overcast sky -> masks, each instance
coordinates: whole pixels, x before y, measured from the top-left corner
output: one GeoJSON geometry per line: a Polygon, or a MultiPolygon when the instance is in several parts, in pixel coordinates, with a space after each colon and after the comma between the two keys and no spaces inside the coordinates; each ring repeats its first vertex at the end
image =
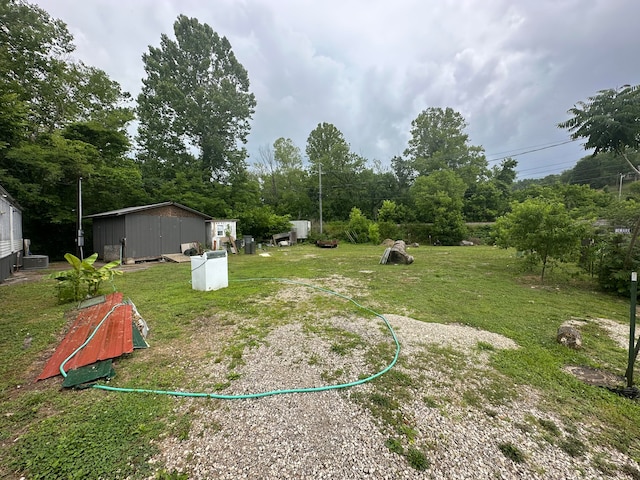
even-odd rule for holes
{"type": "MultiPolygon", "coordinates": [[[[640,83],[640,0],[179,0],[36,0],[38,5],[67,24],[76,44],[75,59],[104,70],[135,97],[139,93],[144,72],[141,57],[150,45],[159,47],[162,32],[173,38],[173,24],[180,13],[196,18],[230,40],[235,55],[247,70],[257,105],[247,146],[251,159],[258,158],[258,147],[270,145],[279,137],[290,137],[304,153],[308,134],[321,122],[333,123],[344,135],[352,150],[370,160],[378,159],[385,165],[406,148],[412,120],[427,107],[452,107],[465,117],[471,144],[483,146],[492,167],[502,157],[567,141],[569,133],[556,127],[573,105],[602,89],[640,83]]],[[[535,178],[569,169],[586,154],[580,141],[517,156],[519,178],[535,178]]]]}

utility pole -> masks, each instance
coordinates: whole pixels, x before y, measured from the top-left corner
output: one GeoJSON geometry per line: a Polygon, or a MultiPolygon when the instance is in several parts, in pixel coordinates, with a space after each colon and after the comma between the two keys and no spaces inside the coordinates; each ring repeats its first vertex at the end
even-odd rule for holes
{"type": "Polygon", "coordinates": [[[622,190],[623,179],[625,175],[626,174],[621,173],[619,174],[620,176],[619,193],[618,199],[619,201],[621,200],[621,196],[622,190]]]}
{"type": "Polygon", "coordinates": [[[83,260],[84,234],[82,227],[82,177],[79,177],[78,182],[78,188],[77,211],[78,215],[77,220],[77,240],[76,238],[78,254],[80,260],[83,260]]]}
{"type": "Polygon", "coordinates": [[[322,204],[322,166],[320,162],[318,163],[319,167],[319,209],[320,229],[320,233],[322,236],[323,230],[323,225],[322,204]]]}

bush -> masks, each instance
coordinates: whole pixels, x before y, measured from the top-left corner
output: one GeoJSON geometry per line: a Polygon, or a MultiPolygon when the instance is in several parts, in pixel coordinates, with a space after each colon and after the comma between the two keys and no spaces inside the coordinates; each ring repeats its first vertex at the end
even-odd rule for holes
{"type": "MultiPolygon", "coordinates": [[[[630,284],[631,272],[640,268],[640,247],[636,246],[629,262],[628,268],[624,268],[624,264],[628,251],[629,243],[627,239],[621,235],[612,235],[607,237],[603,237],[596,241],[596,245],[592,253],[596,271],[598,276],[598,284],[603,290],[629,296],[630,292],[630,284]]],[[[587,270],[592,267],[588,265],[587,270]]]]}
{"type": "Polygon", "coordinates": [[[381,236],[380,238],[379,228],[377,224],[375,223],[371,223],[369,227],[369,231],[368,234],[370,242],[374,244],[375,245],[379,245],[381,236]]]}
{"type": "Polygon", "coordinates": [[[49,277],[59,281],[58,288],[58,298],[61,303],[73,301],[79,301],[88,296],[94,296],[99,293],[102,283],[106,281],[112,281],[115,275],[121,275],[123,271],[117,271],[113,269],[120,264],[120,260],[111,262],[99,268],[94,267],[94,263],[99,255],[96,253],[85,259],[81,260],[72,254],[68,253],[64,256],[73,269],[53,273],[49,277]]]}
{"type": "Polygon", "coordinates": [[[394,240],[402,238],[400,234],[400,229],[398,225],[388,221],[378,222],[379,237],[385,239],[389,238],[394,240]]]}
{"type": "Polygon", "coordinates": [[[369,242],[369,233],[370,221],[362,213],[360,209],[354,207],[350,212],[347,235],[349,240],[355,243],[365,243],[369,242]]]}

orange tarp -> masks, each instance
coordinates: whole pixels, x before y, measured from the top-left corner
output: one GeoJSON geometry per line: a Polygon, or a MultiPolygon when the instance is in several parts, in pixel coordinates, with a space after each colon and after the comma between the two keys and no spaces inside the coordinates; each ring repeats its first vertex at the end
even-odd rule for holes
{"type": "Polygon", "coordinates": [[[107,318],[87,345],[70,360],[64,366],[65,371],[92,364],[98,361],[118,357],[125,353],[133,353],[132,314],[132,306],[128,304],[120,305],[123,297],[121,293],[116,292],[107,296],[106,302],[80,310],[76,319],[69,331],[48,362],[37,380],[41,380],[60,374],[59,367],[75,350],[83,344],[113,307],[116,306],[114,310],[107,318]]]}

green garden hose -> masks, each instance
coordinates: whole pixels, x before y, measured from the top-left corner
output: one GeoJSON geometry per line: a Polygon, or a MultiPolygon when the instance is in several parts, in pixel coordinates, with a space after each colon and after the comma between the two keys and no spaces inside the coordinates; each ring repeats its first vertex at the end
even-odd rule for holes
{"type": "MultiPolygon", "coordinates": [[[[387,319],[383,315],[361,305],[351,298],[334,291],[313,285],[287,279],[275,278],[249,278],[235,281],[276,281],[304,286],[346,299],[361,309],[370,313],[382,319],[390,333],[395,343],[395,354],[393,360],[382,370],[368,377],[355,381],[346,383],[306,388],[296,388],[246,394],[230,395],[201,392],[189,392],[134,388],[115,387],[99,384],[92,384],[93,388],[110,391],[121,392],[149,393],[185,397],[205,397],[219,399],[233,400],[257,398],[286,394],[327,391],[347,388],[363,384],[373,380],[389,371],[398,360],[400,352],[400,344],[392,327],[387,319]]],[[[120,303],[113,306],[96,327],[86,341],[61,363],[60,370],[63,377],[67,376],[64,367],[67,362],[89,343],[97,331],[117,307],[126,304],[120,303]]]]}

